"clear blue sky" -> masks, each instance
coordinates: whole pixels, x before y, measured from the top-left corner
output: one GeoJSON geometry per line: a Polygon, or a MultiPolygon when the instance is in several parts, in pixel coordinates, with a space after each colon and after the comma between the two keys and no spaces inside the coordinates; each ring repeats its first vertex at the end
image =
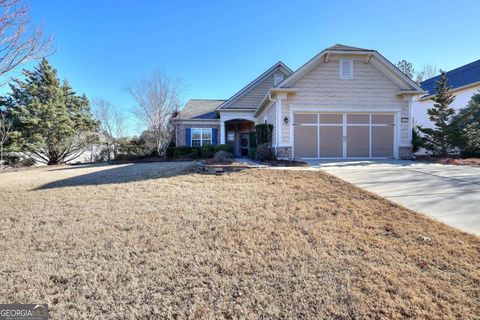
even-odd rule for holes
{"type": "Polygon", "coordinates": [[[394,63],[401,59],[409,60],[418,68],[429,62],[447,70],[480,59],[480,28],[478,24],[480,1],[293,1],[172,1],[140,0],[136,1],[39,0],[31,2],[33,22],[43,24],[47,32],[54,33],[57,52],[49,58],[62,78],[68,78],[78,93],[85,93],[89,98],[104,97],[128,112],[133,101],[122,91],[126,82],[159,69],[173,77],[182,79],[186,86],[184,100],[191,98],[228,98],[278,60],[282,60],[294,70],[324,48],[337,43],[376,49],[394,63]]]}

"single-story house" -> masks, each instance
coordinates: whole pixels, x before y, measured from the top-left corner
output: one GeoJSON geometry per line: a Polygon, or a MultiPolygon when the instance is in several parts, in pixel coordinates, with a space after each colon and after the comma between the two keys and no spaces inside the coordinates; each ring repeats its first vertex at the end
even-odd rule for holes
{"type": "MultiPolygon", "coordinates": [[[[456,110],[466,107],[472,96],[480,91],[480,60],[478,60],[465,65],[447,72],[446,71],[447,81],[447,86],[450,87],[450,92],[455,95],[455,99],[450,106],[456,110]]],[[[434,77],[421,82],[420,85],[427,93],[414,101],[413,106],[413,116],[414,124],[419,126],[432,128],[433,124],[429,119],[427,112],[428,109],[433,107],[434,102],[430,99],[435,95],[435,90],[436,82],[440,80],[440,75],[434,77]]]]}
{"type": "Polygon", "coordinates": [[[411,135],[412,131],[412,103],[417,95],[425,93],[422,88],[404,74],[377,51],[337,44],[322,51],[294,72],[281,61],[275,64],[227,100],[189,100],[176,119],[176,145],[199,146],[206,144],[228,143],[233,145],[235,156],[247,156],[249,148],[249,134],[259,122],[273,124],[272,146],[279,158],[329,159],[361,159],[410,158],[412,153],[411,135]]]}

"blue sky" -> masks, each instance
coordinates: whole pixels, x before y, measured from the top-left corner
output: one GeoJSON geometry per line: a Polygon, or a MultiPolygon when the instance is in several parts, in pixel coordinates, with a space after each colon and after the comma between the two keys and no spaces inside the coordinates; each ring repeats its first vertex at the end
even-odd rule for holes
{"type": "MultiPolygon", "coordinates": [[[[108,99],[128,113],[133,101],[122,91],[126,82],[143,76],[157,69],[182,80],[186,88],[183,98],[228,98],[280,59],[295,70],[321,50],[336,43],[376,49],[393,63],[405,58],[418,67],[431,63],[448,70],[480,58],[480,31],[478,24],[479,1],[252,1],[157,1],[153,0],[123,1],[54,0],[44,1],[31,1],[33,22],[42,24],[47,31],[55,35],[56,53],[49,58],[62,78],[67,78],[79,93],[85,93],[89,98],[102,97],[108,99]]],[[[137,129],[131,122],[131,133],[137,129]]]]}

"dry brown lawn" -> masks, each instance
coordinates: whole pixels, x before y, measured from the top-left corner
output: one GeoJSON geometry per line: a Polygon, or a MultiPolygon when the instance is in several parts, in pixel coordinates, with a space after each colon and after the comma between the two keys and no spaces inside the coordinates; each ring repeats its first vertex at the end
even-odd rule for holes
{"type": "Polygon", "coordinates": [[[254,169],[218,176],[192,173],[190,163],[149,163],[115,166],[46,168],[0,174],[0,211],[0,303],[48,303],[53,319],[225,318],[233,319],[282,318],[304,319],[319,318],[352,319],[438,319],[443,318],[474,319],[480,316],[480,239],[400,207],[321,172],[254,169]]]}

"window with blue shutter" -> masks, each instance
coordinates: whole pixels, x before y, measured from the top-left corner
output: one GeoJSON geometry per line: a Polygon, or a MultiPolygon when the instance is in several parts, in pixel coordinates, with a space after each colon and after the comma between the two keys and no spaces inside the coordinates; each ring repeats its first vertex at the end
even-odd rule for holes
{"type": "Polygon", "coordinates": [[[191,146],[191,128],[186,128],[185,131],[186,129],[185,140],[185,145],[187,146],[191,146]]]}
{"type": "Polygon", "coordinates": [[[217,145],[218,143],[217,139],[217,135],[218,129],[216,128],[212,128],[212,143],[213,145],[217,145]]]}

